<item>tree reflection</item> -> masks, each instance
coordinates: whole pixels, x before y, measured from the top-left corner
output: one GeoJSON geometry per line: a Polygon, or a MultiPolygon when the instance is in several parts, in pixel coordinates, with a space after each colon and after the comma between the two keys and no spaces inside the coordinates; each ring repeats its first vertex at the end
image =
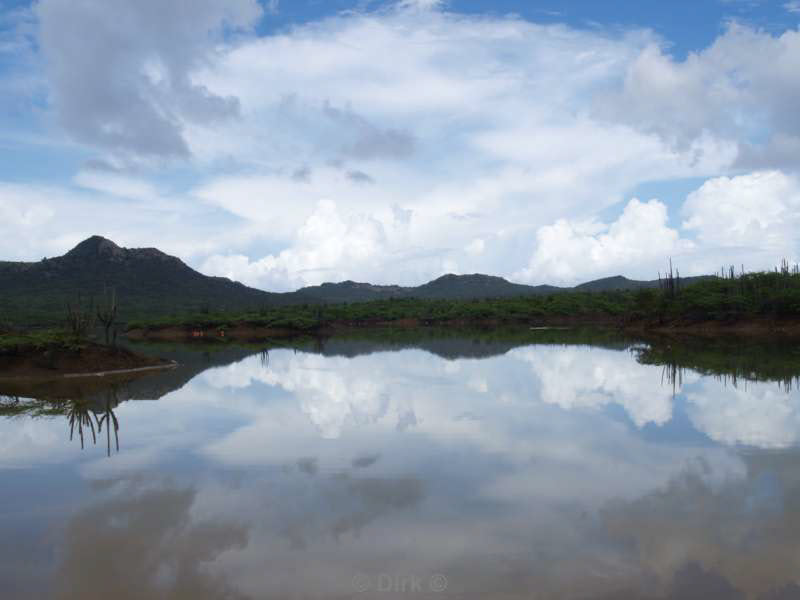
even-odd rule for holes
{"type": "Polygon", "coordinates": [[[115,385],[104,391],[103,396],[99,403],[95,401],[68,401],[67,415],[70,426],[70,440],[72,440],[74,432],[77,429],[81,442],[81,448],[84,449],[84,429],[88,428],[91,433],[93,444],[97,444],[97,435],[102,433],[105,426],[107,445],[107,456],[111,456],[111,432],[113,427],[114,440],[116,451],[119,452],[119,422],[113,410],[119,403],[118,389],[115,385]]]}
{"type": "Polygon", "coordinates": [[[672,386],[674,391],[681,388],[685,370],[692,371],[704,376],[714,377],[726,386],[730,384],[734,388],[749,382],[776,382],[783,392],[788,393],[800,384],[800,352],[792,340],[752,341],[745,343],[734,338],[719,339],[669,338],[652,340],[648,345],[631,348],[640,364],[663,365],[662,382],[672,386]]]}
{"type": "Polygon", "coordinates": [[[97,444],[97,439],[105,427],[107,446],[107,456],[111,455],[112,442],[111,437],[113,429],[114,448],[119,452],[119,421],[114,410],[120,403],[118,386],[110,386],[99,394],[88,398],[50,399],[23,398],[18,396],[0,395],[0,417],[27,417],[34,418],[63,416],[67,419],[70,442],[76,437],[80,440],[81,450],[85,449],[87,439],[91,437],[93,446],[97,444]]]}
{"type": "MultiPolygon", "coordinates": [[[[110,456],[111,446],[110,432],[113,424],[116,451],[119,452],[119,436],[118,438],[119,424],[117,418],[112,409],[110,401],[107,400],[103,414],[97,421],[98,426],[98,430],[101,434],[103,426],[105,423],[107,438],[107,456],[110,456]]],[[[96,420],[97,418],[97,413],[94,413],[96,420]]]]}
{"type": "Polygon", "coordinates": [[[90,429],[92,436],[93,444],[96,444],[96,436],[93,422],[91,417],[91,413],[86,406],[78,402],[69,402],[66,410],[66,414],[70,427],[70,441],[72,441],[76,428],[80,437],[81,449],[84,449],[84,427],[90,429]]]}

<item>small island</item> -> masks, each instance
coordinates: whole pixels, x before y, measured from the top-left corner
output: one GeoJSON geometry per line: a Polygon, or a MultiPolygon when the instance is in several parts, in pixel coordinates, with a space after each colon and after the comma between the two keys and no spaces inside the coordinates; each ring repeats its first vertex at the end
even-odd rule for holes
{"type": "Polygon", "coordinates": [[[173,363],[165,360],[136,353],[126,348],[108,345],[89,340],[77,340],[62,331],[49,330],[45,331],[24,333],[4,331],[0,331],[0,380],[17,379],[42,379],[86,375],[107,375],[171,367],[173,363]]]}

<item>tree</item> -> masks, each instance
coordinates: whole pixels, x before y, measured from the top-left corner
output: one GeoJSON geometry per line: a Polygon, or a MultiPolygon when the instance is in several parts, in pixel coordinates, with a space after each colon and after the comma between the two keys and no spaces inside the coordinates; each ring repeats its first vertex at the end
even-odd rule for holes
{"type": "MultiPolygon", "coordinates": [[[[97,318],[104,328],[106,346],[110,344],[110,332],[116,321],[117,315],[117,308],[116,291],[112,287],[110,294],[107,289],[104,289],[103,299],[103,303],[97,307],[97,318]]],[[[116,341],[116,330],[115,332],[114,341],[116,341]]]]}

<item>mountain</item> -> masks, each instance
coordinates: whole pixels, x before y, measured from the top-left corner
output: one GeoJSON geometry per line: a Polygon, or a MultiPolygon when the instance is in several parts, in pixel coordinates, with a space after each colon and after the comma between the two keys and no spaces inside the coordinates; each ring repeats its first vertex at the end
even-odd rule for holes
{"type": "Polygon", "coordinates": [[[342,302],[357,302],[391,298],[392,297],[407,297],[409,290],[415,289],[396,285],[376,285],[348,280],[340,283],[324,283],[320,285],[304,287],[293,293],[297,298],[302,298],[310,303],[315,302],[337,303],[342,302]]]}
{"type": "Polygon", "coordinates": [[[66,303],[77,301],[80,295],[86,305],[90,296],[100,301],[106,289],[115,289],[121,319],[159,316],[192,311],[201,311],[206,307],[217,309],[244,310],[274,303],[279,295],[251,288],[225,278],[204,276],[177,259],[154,248],[126,249],[100,236],[94,236],[82,242],[63,256],[32,263],[0,262],[0,322],[3,318],[22,323],[48,323],[64,317],[66,303]]]}
{"type": "Polygon", "coordinates": [[[612,290],[658,287],[658,281],[637,281],[618,276],[591,281],[570,289],[546,285],[532,286],[510,282],[500,277],[479,274],[463,275],[448,274],[419,286],[378,285],[348,281],[311,286],[287,293],[273,293],[252,288],[226,278],[206,276],[189,267],[179,259],[154,248],[126,249],[101,236],[93,236],[79,244],[63,256],[35,262],[0,262],[0,320],[23,324],[48,324],[64,320],[66,303],[75,303],[80,296],[86,305],[90,296],[100,303],[106,290],[115,289],[122,321],[204,311],[245,311],[280,305],[355,302],[393,298],[462,299],[550,294],[573,290],[598,292],[612,290]]]}
{"type": "MultiPolygon", "coordinates": [[[[598,279],[578,285],[571,289],[578,291],[598,292],[618,290],[635,290],[643,288],[658,288],[660,284],[659,280],[632,280],[620,275],[616,276],[598,279]]],[[[712,276],[695,276],[680,279],[682,285],[687,285],[710,277],[712,276]]]]}
{"type": "Polygon", "coordinates": [[[553,293],[564,290],[553,286],[531,286],[509,282],[501,277],[477,274],[465,275],[447,274],[425,284],[414,287],[407,287],[395,285],[376,285],[351,281],[336,283],[324,283],[318,286],[303,287],[293,294],[298,298],[319,302],[359,302],[380,299],[399,298],[446,299],[488,298],[553,293]]]}
{"type": "Polygon", "coordinates": [[[546,285],[534,286],[512,283],[500,277],[477,274],[465,275],[459,275],[447,274],[416,288],[413,295],[422,298],[438,299],[442,298],[457,299],[464,299],[488,297],[503,297],[554,293],[564,289],[546,285]]]}

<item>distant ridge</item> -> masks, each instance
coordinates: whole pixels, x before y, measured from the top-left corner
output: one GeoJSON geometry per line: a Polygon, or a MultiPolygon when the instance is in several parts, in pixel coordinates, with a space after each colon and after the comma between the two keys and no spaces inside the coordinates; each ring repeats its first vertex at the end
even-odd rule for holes
{"type": "Polygon", "coordinates": [[[63,318],[64,306],[79,296],[100,298],[106,289],[115,288],[120,305],[121,319],[153,318],[191,312],[253,310],[277,305],[358,302],[390,298],[461,299],[503,297],[550,294],[576,290],[596,292],[657,287],[658,280],[638,281],[618,276],[591,281],[572,288],[543,285],[533,286],[509,282],[501,277],[479,274],[459,275],[447,274],[420,286],[378,285],[349,281],[309,286],[290,293],[276,293],[255,289],[223,277],[210,277],[197,272],[182,261],[155,248],[124,248],[101,236],[92,236],[77,245],[63,256],[35,262],[0,262],[0,325],[5,320],[27,324],[46,324],[63,318]]]}
{"type": "MultiPolygon", "coordinates": [[[[571,289],[578,291],[584,291],[597,292],[619,290],[633,290],[645,288],[657,288],[659,285],[659,280],[632,280],[620,275],[595,280],[578,285],[571,289]]],[[[693,276],[679,279],[681,282],[687,285],[707,278],[711,276],[693,276]]]]}

